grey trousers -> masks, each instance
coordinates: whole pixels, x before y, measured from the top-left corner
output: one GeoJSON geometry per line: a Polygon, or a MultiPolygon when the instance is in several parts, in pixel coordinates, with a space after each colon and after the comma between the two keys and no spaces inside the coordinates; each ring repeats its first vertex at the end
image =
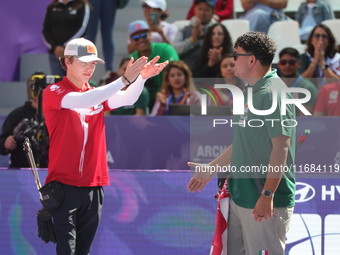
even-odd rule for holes
{"type": "Polygon", "coordinates": [[[228,255],[255,255],[259,254],[259,251],[266,250],[268,251],[270,255],[284,255],[286,236],[287,231],[288,233],[291,218],[293,214],[294,207],[286,208],[274,208],[274,212],[278,216],[273,216],[266,220],[261,222],[257,222],[252,215],[253,209],[249,209],[238,206],[230,199],[228,225],[228,236],[227,247],[228,255]]]}

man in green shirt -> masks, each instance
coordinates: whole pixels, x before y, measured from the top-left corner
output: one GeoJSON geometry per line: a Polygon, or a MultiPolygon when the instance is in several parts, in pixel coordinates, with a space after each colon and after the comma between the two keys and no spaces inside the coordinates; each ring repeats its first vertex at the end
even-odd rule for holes
{"type": "MultiPolygon", "coordinates": [[[[244,115],[235,115],[233,129],[233,143],[221,155],[211,162],[208,166],[232,166],[233,170],[230,175],[228,185],[230,196],[228,224],[228,241],[223,246],[223,252],[234,255],[248,255],[259,254],[259,251],[267,251],[271,255],[284,255],[286,234],[289,228],[290,220],[293,212],[295,195],[294,159],[295,155],[295,109],[293,105],[287,105],[285,114],[281,114],[281,93],[287,87],[278,76],[275,69],[271,69],[271,65],[276,49],[275,42],[263,33],[257,32],[249,32],[239,37],[234,44],[235,75],[249,84],[244,96],[245,104],[244,115]],[[259,113],[255,110],[264,110],[272,109],[267,113],[259,113]],[[253,98],[251,102],[246,99],[253,98]],[[247,94],[252,92],[252,97],[247,94]]],[[[190,192],[201,191],[213,176],[213,172],[205,171],[197,171],[189,182],[187,187],[190,192]]],[[[291,95],[287,92],[286,97],[292,99],[291,95]]],[[[189,163],[190,166],[198,166],[194,163],[189,163]]]]}
{"type": "MultiPolygon", "coordinates": [[[[280,59],[278,64],[278,68],[281,74],[281,77],[288,87],[298,87],[307,89],[311,94],[311,98],[308,102],[302,105],[312,114],[313,114],[314,107],[316,103],[317,93],[316,87],[311,81],[307,79],[302,77],[298,72],[298,71],[301,66],[300,56],[299,52],[295,49],[290,47],[287,47],[280,51],[279,56],[280,59]]],[[[303,98],[305,95],[301,93],[292,93],[293,98],[303,98]]],[[[304,114],[296,107],[296,116],[304,116],[304,114]]]]}
{"type": "MultiPolygon", "coordinates": [[[[156,56],[160,56],[159,63],[163,62],[167,60],[170,62],[172,61],[179,60],[179,57],[176,51],[170,44],[164,43],[154,43],[150,41],[150,31],[148,26],[146,22],[142,20],[138,20],[133,22],[129,24],[129,31],[131,43],[135,44],[136,51],[129,55],[135,59],[137,59],[142,56],[145,56],[151,59],[156,56]]],[[[156,94],[160,89],[162,83],[163,75],[163,70],[160,74],[148,80],[145,86],[148,90],[150,94],[150,98],[149,109],[152,109],[154,102],[155,102],[156,94]]]]}

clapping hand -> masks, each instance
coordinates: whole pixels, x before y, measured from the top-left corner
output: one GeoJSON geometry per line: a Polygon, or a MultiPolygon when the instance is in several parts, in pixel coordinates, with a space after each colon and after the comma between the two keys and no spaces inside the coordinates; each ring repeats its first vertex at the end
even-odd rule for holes
{"type": "Polygon", "coordinates": [[[124,75],[128,81],[133,82],[144,69],[147,63],[148,58],[144,56],[142,57],[141,57],[135,61],[134,62],[134,58],[132,56],[128,64],[125,72],[124,75]]]}
{"type": "Polygon", "coordinates": [[[189,91],[185,88],[183,86],[183,96],[179,102],[179,104],[186,104],[187,99],[190,97],[190,91],[189,91]]]}
{"type": "Polygon", "coordinates": [[[324,65],[325,63],[325,55],[324,44],[322,40],[317,40],[314,44],[313,42],[314,50],[314,60],[315,64],[324,65]]]}
{"type": "Polygon", "coordinates": [[[213,66],[221,60],[222,56],[223,47],[219,47],[218,49],[213,48],[209,49],[208,54],[208,66],[211,67],[213,66]]]}
{"type": "Polygon", "coordinates": [[[159,59],[161,57],[157,56],[154,58],[145,65],[141,73],[141,75],[143,79],[147,79],[157,75],[168,65],[169,61],[166,61],[162,63],[156,63],[159,59]]]}
{"type": "Polygon", "coordinates": [[[201,23],[201,20],[197,18],[196,17],[194,27],[192,31],[192,37],[196,40],[201,38],[203,34],[203,27],[201,23]]]}
{"type": "Polygon", "coordinates": [[[161,103],[165,104],[167,100],[167,98],[166,93],[164,89],[160,90],[162,91],[156,93],[156,97],[161,103]]]}

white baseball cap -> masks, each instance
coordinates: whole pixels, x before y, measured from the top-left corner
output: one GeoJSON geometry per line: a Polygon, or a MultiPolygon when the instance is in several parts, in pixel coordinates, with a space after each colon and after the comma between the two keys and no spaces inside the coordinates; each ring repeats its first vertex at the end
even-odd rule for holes
{"type": "Polygon", "coordinates": [[[80,60],[80,61],[85,62],[97,61],[101,63],[105,63],[102,59],[98,58],[96,46],[90,41],[86,39],[82,38],[78,38],[71,40],[66,46],[64,52],[64,56],[74,56],[80,60]]]}
{"type": "Polygon", "coordinates": [[[164,13],[167,9],[167,4],[165,0],[145,0],[140,2],[143,4],[144,3],[153,8],[157,9],[157,8],[162,10],[164,13]]]}

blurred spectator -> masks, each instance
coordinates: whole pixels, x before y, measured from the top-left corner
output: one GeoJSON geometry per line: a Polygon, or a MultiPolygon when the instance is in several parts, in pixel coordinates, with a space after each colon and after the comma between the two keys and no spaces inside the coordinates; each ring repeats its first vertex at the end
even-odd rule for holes
{"type": "Polygon", "coordinates": [[[333,80],[328,82],[324,81],[324,84],[333,82],[334,79],[338,79],[340,75],[340,54],[337,52],[338,50],[334,36],[331,31],[327,26],[323,24],[319,24],[314,27],[308,38],[306,42],[307,46],[306,53],[302,54],[300,58],[302,63],[299,72],[302,77],[309,78],[324,78],[333,79],[333,80]]]}
{"type": "MultiPolygon", "coordinates": [[[[129,26],[129,33],[131,41],[136,49],[130,56],[136,59],[145,56],[152,60],[155,56],[160,56],[159,63],[163,62],[167,60],[170,62],[176,60],[180,60],[174,48],[170,45],[166,43],[154,43],[150,41],[150,31],[149,27],[145,21],[141,20],[133,21],[129,26]]],[[[151,109],[155,101],[156,94],[160,89],[162,83],[163,71],[158,75],[151,78],[145,83],[145,87],[149,90],[150,96],[149,109],[151,109]]]]}
{"type": "Polygon", "coordinates": [[[335,83],[328,84],[323,86],[319,91],[313,116],[340,116],[340,83],[338,82],[333,82],[335,83]]]}
{"type": "Polygon", "coordinates": [[[192,75],[190,70],[186,64],[182,61],[172,61],[168,66],[165,71],[163,79],[161,91],[157,93],[157,98],[154,106],[150,115],[152,116],[161,115],[168,115],[169,106],[170,104],[191,105],[196,105],[200,104],[200,95],[195,88],[192,79],[192,75]]]}
{"type": "Polygon", "coordinates": [[[117,7],[117,1],[107,0],[89,0],[93,8],[92,7],[90,18],[86,35],[86,39],[87,39],[95,43],[99,24],[100,22],[100,28],[102,43],[102,47],[104,56],[106,72],[101,79],[101,82],[108,78],[110,73],[113,69],[114,53],[114,49],[113,32],[117,7]]]}
{"type": "MultiPolygon", "coordinates": [[[[233,17],[233,13],[234,5],[233,0],[219,0],[215,1],[215,6],[213,18],[217,21],[219,22],[226,19],[232,19],[233,17]]],[[[190,8],[186,18],[187,20],[191,19],[194,15],[195,0],[193,0],[192,6],[190,8]]],[[[238,1],[240,0],[235,0],[238,1]]]]}
{"type": "Polygon", "coordinates": [[[334,18],[334,14],[329,5],[327,1],[317,0],[307,0],[301,3],[298,10],[295,14],[295,20],[299,22],[300,28],[300,38],[302,41],[306,41],[310,33],[314,27],[322,22],[323,20],[332,19],[334,18]]]}
{"type": "Polygon", "coordinates": [[[229,33],[225,26],[219,23],[217,23],[208,28],[208,29],[204,39],[200,54],[194,66],[193,71],[193,77],[202,77],[206,78],[211,77],[216,77],[219,71],[219,64],[223,55],[227,53],[231,53],[233,49],[232,41],[229,33]]]}
{"type": "Polygon", "coordinates": [[[72,39],[84,36],[87,28],[90,15],[90,3],[86,0],[71,0],[73,1],[65,0],[53,0],[47,7],[47,11],[45,17],[43,27],[43,37],[45,43],[49,49],[49,56],[52,75],[56,75],[65,76],[65,72],[62,68],[59,62],[59,58],[63,56],[65,45],[72,39]]]}
{"type": "MultiPolygon", "coordinates": [[[[149,96],[150,98],[149,93],[145,87],[144,87],[142,92],[135,104],[128,106],[119,107],[113,111],[108,112],[106,112],[110,114],[104,114],[107,115],[146,115],[148,112],[149,96]]],[[[119,70],[119,74],[114,75],[110,76],[113,78],[106,80],[106,84],[110,83],[122,76],[124,74],[128,64],[130,57],[126,57],[128,58],[123,58],[120,63],[119,70]]],[[[122,88],[123,91],[127,89],[128,88],[122,88]]]]}
{"type": "MultiPolygon", "coordinates": [[[[170,44],[173,42],[177,33],[178,29],[176,25],[166,22],[165,19],[168,18],[169,14],[167,10],[167,4],[165,0],[147,0],[142,2],[142,6],[144,14],[145,19],[149,26],[151,34],[151,39],[150,37],[151,42],[164,42],[170,44]]],[[[129,40],[128,43],[128,53],[132,54],[131,53],[136,50],[135,46],[136,45],[129,40]]]]}
{"type": "MultiPolygon", "coordinates": [[[[228,53],[224,55],[223,55],[220,62],[219,63],[219,68],[217,76],[216,84],[223,84],[234,85],[241,89],[242,90],[244,90],[245,86],[245,82],[235,76],[235,68],[234,57],[232,53],[228,53]]],[[[215,88],[216,91],[220,97],[222,102],[222,105],[228,106],[231,108],[231,112],[232,112],[233,100],[232,94],[229,89],[221,88],[215,88]]],[[[216,105],[210,97],[208,98],[209,102],[209,105],[216,105]]]]}
{"type": "Polygon", "coordinates": [[[283,9],[287,7],[288,0],[270,0],[266,1],[260,0],[241,0],[241,4],[245,12],[245,14],[239,18],[241,19],[245,19],[249,20],[250,24],[250,31],[257,31],[267,33],[270,26],[273,22],[286,19],[283,9]]]}
{"type": "MultiPolygon", "coordinates": [[[[35,75],[46,75],[42,72],[35,72],[32,76],[27,79],[27,88],[26,88],[28,99],[23,106],[19,107],[15,109],[8,115],[3,124],[2,129],[2,133],[0,137],[0,155],[6,155],[10,154],[10,168],[21,168],[30,166],[27,160],[22,144],[24,140],[23,133],[19,131],[20,127],[32,122],[36,119],[37,110],[38,106],[38,98],[33,96],[33,92],[31,88],[32,81],[31,77],[35,75]],[[28,122],[24,123],[25,118],[28,122]]],[[[31,141],[32,146],[32,150],[35,156],[37,156],[37,149],[31,141]]],[[[30,131],[28,124],[25,130],[28,136],[30,131]]],[[[44,165],[40,167],[47,167],[44,165]]]]}
{"type": "Polygon", "coordinates": [[[217,22],[212,18],[214,13],[214,9],[215,5],[213,0],[195,0],[194,15],[191,19],[191,24],[178,31],[176,38],[173,45],[181,59],[189,66],[190,70],[193,70],[194,65],[200,52],[203,41],[204,36],[208,28],[217,22]]]}
{"type": "MultiPolygon", "coordinates": [[[[311,95],[311,99],[306,103],[302,105],[312,114],[315,106],[317,96],[317,92],[315,87],[313,83],[307,79],[306,79],[299,75],[298,70],[301,66],[300,55],[296,49],[288,47],[280,51],[279,56],[280,59],[278,64],[278,68],[280,71],[282,79],[288,87],[297,87],[304,88],[310,91],[311,95]]],[[[293,98],[303,98],[306,96],[301,93],[292,93],[293,98]]],[[[304,115],[296,106],[296,116],[304,116],[304,115]]]]}

